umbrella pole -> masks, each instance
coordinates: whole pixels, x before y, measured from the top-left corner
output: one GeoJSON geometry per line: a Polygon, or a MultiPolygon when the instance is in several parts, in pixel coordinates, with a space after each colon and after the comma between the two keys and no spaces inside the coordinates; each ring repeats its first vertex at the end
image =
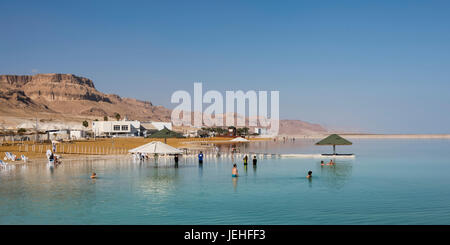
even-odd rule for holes
{"type": "Polygon", "coordinates": [[[336,145],[333,145],[333,152],[335,156],[336,154],[336,145]]]}

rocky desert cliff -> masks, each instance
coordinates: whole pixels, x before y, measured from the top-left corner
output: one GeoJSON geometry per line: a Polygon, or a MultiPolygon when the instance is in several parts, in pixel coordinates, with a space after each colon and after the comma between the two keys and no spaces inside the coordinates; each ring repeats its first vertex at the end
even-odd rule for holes
{"type": "MultiPolygon", "coordinates": [[[[102,120],[104,116],[113,117],[116,112],[129,119],[145,121],[149,120],[162,121],[170,121],[171,110],[160,106],[154,106],[151,102],[138,100],[131,98],[123,98],[117,95],[102,93],[96,89],[93,81],[89,79],[70,74],[39,74],[35,75],[0,75],[0,124],[13,128],[18,127],[26,122],[30,125],[37,119],[42,123],[52,123],[80,125],[80,121],[97,119],[102,120]]],[[[280,120],[280,135],[309,135],[326,133],[326,129],[319,125],[296,120],[280,120]]]]}
{"type": "Polygon", "coordinates": [[[102,118],[105,116],[112,116],[118,112],[121,116],[141,120],[157,120],[166,121],[170,120],[170,110],[160,106],[153,106],[151,102],[137,100],[130,98],[123,98],[117,95],[103,93],[97,90],[92,80],[74,75],[70,74],[39,74],[30,76],[26,75],[21,76],[17,75],[0,75],[0,102],[1,106],[0,113],[3,115],[15,115],[29,112],[33,114],[50,113],[55,115],[62,114],[76,116],[88,116],[102,118]]]}

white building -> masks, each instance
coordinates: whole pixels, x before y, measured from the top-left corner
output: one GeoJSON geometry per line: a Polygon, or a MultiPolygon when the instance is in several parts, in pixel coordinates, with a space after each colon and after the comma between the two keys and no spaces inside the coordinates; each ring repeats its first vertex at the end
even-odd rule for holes
{"type": "Polygon", "coordinates": [[[170,130],[172,130],[172,123],[170,122],[157,122],[151,121],[153,122],[145,122],[145,124],[151,124],[155,129],[160,130],[164,129],[164,127],[170,130]]]}
{"type": "Polygon", "coordinates": [[[65,140],[69,139],[70,135],[70,130],[66,129],[55,129],[51,130],[47,130],[46,132],[47,136],[47,140],[65,140]]]}
{"type": "Polygon", "coordinates": [[[86,131],[80,130],[70,130],[70,139],[74,140],[78,140],[84,138],[86,138],[86,131]]]}
{"type": "Polygon", "coordinates": [[[128,121],[122,120],[124,121],[96,121],[92,122],[92,129],[96,137],[103,136],[140,136],[141,132],[141,123],[138,121],[128,121]]]}

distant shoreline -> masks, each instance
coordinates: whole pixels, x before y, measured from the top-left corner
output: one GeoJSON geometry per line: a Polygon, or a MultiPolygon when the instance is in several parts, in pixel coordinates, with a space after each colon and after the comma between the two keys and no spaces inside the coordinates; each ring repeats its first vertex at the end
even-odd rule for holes
{"type": "MultiPolygon", "coordinates": [[[[345,138],[362,139],[450,139],[450,134],[358,134],[340,133],[342,134],[337,133],[341,136],[345,138]]],[[[331,134],[333,133],[329,134],[317,135],[306,136],[302,135],[295,135],[283,136],[283,135],[276,137],[279,138],[285,137],[290,138],[294,137],[297,138],[309,138],[316,139],[323,138],[331,134]]]]}

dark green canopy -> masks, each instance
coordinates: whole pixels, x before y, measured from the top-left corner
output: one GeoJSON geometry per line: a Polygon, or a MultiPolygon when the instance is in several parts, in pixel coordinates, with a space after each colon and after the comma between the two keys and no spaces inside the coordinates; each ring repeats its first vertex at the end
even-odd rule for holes
{"type": "Polygon", "coordinates": [[[180,133],[175,132],[170,130],[165,127],[163,129],[148,136],[148,138],[183,138],[184,136],[180,133]]]}
{"type": "Polygon", "coordinates": [[[349,141],[336,134],[333,134],[329,136],[316,143],[316,145],[332,145],[333,147],[333,151],[334,155],[336,155],[335,146],[338,145],[352,145],[352,142],[349,141]]]}

